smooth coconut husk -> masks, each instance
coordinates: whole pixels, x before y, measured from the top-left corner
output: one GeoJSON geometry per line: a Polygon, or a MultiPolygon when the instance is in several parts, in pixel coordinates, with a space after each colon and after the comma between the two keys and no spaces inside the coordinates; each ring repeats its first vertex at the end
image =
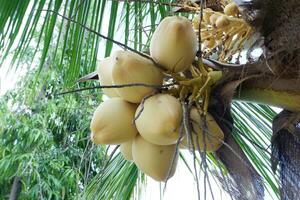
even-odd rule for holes
{"type": "Polygon", "coordinates": [[[131,139],[130,141],[123,143],[120,145],[120,151],[122,155],[125,159],[129,161],[133,160],[132,153],[132,142],[133,142],[131,139]]]}
{"type": "Polygon", "coordinates": [[[224,13],[229,16],[237,16],[239,13],[239,9],[236,3],[232,2],[230,3],[224,7],[224,13]]]}
{"type": "Polygon", "coordinates": [[[147,141],[140,135],[134,139],[132,146],[132,153],[133,159],[138,168],[143,172],[157,181],[165,181],[173,176],[176,170],[177,163],[178,159],[178,155],[174,155],[176,151],[176,145],[170,145],[166,146],[158,145],[153,144],[147,141]],[[173,160],[173,166],[171,165],[173,160]]]}
{"type": "Polygon", "coordinates": [[[223,16],[219,16],[216,21],[215,23],[217,28],[223,28],[229,25],[230,23],[230,22],[227,17],[222,15],[223,16]]]}
{"type": "Polygon", "coordinates": [[[210,17],[210,23],[211,25],[215,25],[216,22],[220,15],[215,13],[216,14],[212,14],[210,17]]]}
{"type": "Polygon", "coordinates": [[[191,22],[187,18],[178,16],[173,16],[171,17],[167,17],[162,20],[153,35],[150,44],[150,53],[154,60],[161,65],[166,68],[167,71],[174,72],[179,72],[188,69],[194,60],[196,55],[198,44],[196,35],[194,31],[191,22]]]}
{"type": "Polygon", "coordinates": [[[91,138],[94,143],[99,144],[119,144],[131,140],[138,134],[137,130],[135,126],[132,122],[134,118],[134,114],[137,107],[138,106],[125,101],[120,98],[112,98],[100,104],[95,111],[90,125],[91,131],[92,133],[91,138]]]}
{"type": "MultiPolygon", "coordinates": [[[[142,83],[150,85],[161,85],[163,81],[163,75],[161,71],[149,60],[137,54],[131,52],[125,51],[118,51],[113,54],[112,58],[114,63],[113,68],[112,75],[114,84],[120,85],[127,84],[138,83],[142,83]]],[[[150,87],[140,86],[130,87],[120,88],[116,89],[120,97],[127,101],[134,103],[140,103],[145,96],[155,91],[155,89],[150,87]]]]}
{"type": "Polygon", "coordinates": [[[144,105],[140,105],[137,110],[135,115],[141,114],[136,120],[135,122],[138,130],[141,135],[148,141],[154,144],[161,145],[166,145],[175,144],[179,137],[179,128],[182,118],[182,109],[179,100],[172,96],[168,94],[157,94],[145,100],[144,105]],[[143,111],[140,113],[142,106],[144,107],[143,111]]]}
{"type": "MultiPolygon", "coordinates": [[[[199,149],[198,148],[197,139],[197,134],[198,136],[198,140],[199,146],[201,151],[214,152],[220,148],[224,139],[224,134],[223,132],[214,119],[211,114],[207,113],[206,118],[207,127],[207,131],[208,133],[204,135],[203,131],[201,127],[201,117],[199,111],[194,107],[193,107],[190,112],[190,118],[192,122],[192,126],[193,130],[191,134],[193,138],[193,142],[195,150],[199,149]]],[[[189,145],[185,136],[181,143],[181,147],[186,147],[188,149],[189,145]]]]}
{"type": "MultiPolygon", "coordinates": [[[[113,85],[112,76],[113,63],[111,57],[107,57],[107,58],[97,62],[97,71],[99,79],[100,85],[113,85]]],[[[106,89],[102,89],[104,94],[108,96],[109,97],[117,97],[119,96],[115,88],[104,88],[106,89]]]]}

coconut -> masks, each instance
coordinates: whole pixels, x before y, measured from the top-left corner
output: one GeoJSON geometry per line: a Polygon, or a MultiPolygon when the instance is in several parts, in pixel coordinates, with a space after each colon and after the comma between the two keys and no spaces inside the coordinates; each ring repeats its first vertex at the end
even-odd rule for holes
{"type": "Polygon", "coordinates": [[[189,68],[195,58],[198,44],[196,35],[194,32],[191,22],[187,18],[178,16],[174,16],[170,17],[167,17],[163,19],[155,31],[152,37],[150,44],[150,53],[154,60],[161,65],[166,68],[167,71],[174,72],[178,72],[183,71],[189,68]]]}
{"type": "Polygon", "coordinates": [[[200,33],[201,35],[201,39],[202,41],[205,37],[206,38],[210,36],[210,33],[205,31],[204,31],[200,33]]]}
{"type": "MultiPolygon", "coordinates": [[[[112,76],[113,63],[111,57],[108,57],[98,62],[97,63],[97,71],[99,79],[101,85],[113,85],[112,76]]],[[[102,89],[104,94],[108,96],[109,97],[117,97],[119,96],[115,88],[105,88],[107,89],[102,89]]]]}
{"type": "Polygon", "coordinates": [[[230,22],[226,16],[222,15],[223,16],[219,16],[217,19],[215,23],[216,23],[216,27],[219,28],[223,28],[229,25],[230,23],[230,22]]]}
{"type": "Polygon", "coordinates": [[[137,110],[135,115],[141,114],[140,115],[135,122],[138,130],[141,135],[148,141],[154,144],[161,145],[166,145],[175,144],[179,137],[179,128],[182,118],[182,110],[180,102],[174,97],[168,94],[157,94],[145,100],[144,105],[140,105],[137,110]],[[142,106],[144,108],[141,113],[142,106]]]}
{"type": "Polygon", "coordinates": [[[239,10],[237,4],[233,2],[230,3],[224,7],[224,13],[229,16],[237,16],[239,12],[239,10]]]}
{"type": "Polygon", "coordinates": [[[209,8],[206,8],[203,13],[203,21],[207,23],[211,22],[210,21],[210,17],[213,13],[213,10],[209,8]]]}
{"type": "MultiPolygon", "coordinates": [[[[211,114],[207,113],[206,117],[207,129],[207,133],[203,133],[203,131],[201,127],[201,117],[199,111],[194,107],[193,107],[190,112],[190,116],[192,123],[192,127],[193,131],[191,133],[193,141],[194,148],[197,150],[198,149],[198,145],[199,143],[199,147],[201,151],[214,152],[219,149],[222,144],[222,142],[224,139],[224,134],[223,132],[214,119],[211,114]],[[198,139],[198,144],[197,143],[197,137],[198,139]]],[[[185,137],[182,141],[182,146],[189,147],[186,136],[185,137]]]]}
{"type": "Polygon", "coordinates": [[[152,144],[147,141],[140,135],[134,139],[132,146],[132,153],[133,159],[138,168],[143,172],[157,181],[165,181],[173,176],[175,172],[177,164],[178,156],[179,155],[175,155],[176,149],[176,145],[171,145],[165,146],[152,144]],[[173,160],[173,166],[171,165],[173,160]]]}
{"type": "Polygon", "coordinates": [[[217,20],[218,19],[220,15],[215,13],[216,14],[212,14],[210,17],[210,23],[211,25],[215,25],[217,20]]]}
{"type": "MultiPolygon", "coordinates": [[[[117,85],[131,84],[136,83],[141,83],[151,85],[161,85],[163,80],[163,75],[161,71],[154,65],[152,61],[132,52],[124,51],[117,51],[112,55],[113,63],[113,72],[112,70],[113,83],[117,85]]],[[[155,89],[150,87],[140,86],[135,86],[131,87],[120,88],[116,89],[120,97],[127,101],[134,103],[139,103],[147,95],[155,91],[155,89]]]]}
{"type": "Polygon", "coordinates": [[[130,141],[123,143],[120,145],[120,151],[122,155],[125,159],[131,161],[129,160],[133,160],[132,153],[132,142],[133,142],[131,139],[130,141]]]}
{"type": "Polygon", "coordinates": [[[92,141],[97,144],[119,144],[130,140],[134,138],[138,133],[136,128],[134,124],[132,123],[137,105],[129,103],[125,101],[120,98],[113,98],[104,102],[97,107],[92,118],[90,126],[92,134],[91,137],[92,141]]]}

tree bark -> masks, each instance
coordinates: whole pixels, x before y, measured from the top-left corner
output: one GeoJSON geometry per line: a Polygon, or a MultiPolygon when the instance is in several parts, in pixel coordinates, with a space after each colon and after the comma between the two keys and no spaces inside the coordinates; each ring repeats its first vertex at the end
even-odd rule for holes
{"type": "Polygon", "coordinates": [[[281,200],[299,200],[300,198],[299,194],[300,188],[299,182],[300,178],[300,120],[300,112],[297,113],[284,110],[279,114],[275,118],[273,122],[272,150],[272,155],[271,159],[272,167],[273,172],[276,173],[277,167],[279,165],[280,188],[280,192],[281,200]]]}
{"type": "MultiPolygon", "coordinates": [[[[225,75],[218,85],[227,85],[226,91],[230,93],[225,101],[228,103],[233,96],[241,100],[245,100],[276,105],[289,110],[285,110],[276,117],[273,122],[272,154],[272,167],[275,172],[278,164],[280,168],[279,172],[280,176],[280,196],[282,200],[295,200],[300,199],[299,195],[300,187],[300,113],[300,88],[299,84],[300,74],[300,36],[299,32],[300,24],[300,0],[233,0],[240,6],[243,18],[264,38],[264,54],[260,61],[236,68],[222,70],[225,75]],[[253,78],[238,82],[238,80],[248,76],[253,76],[253,78]],[[241,85],[239,91],[235,92],[236,86],[235,82],[241,85]]],[[[233,176],[238,185],[238,191],[247,192],[247,190],[258,193],[247,199],[264,199],[261,195],[262,182],[258,173],[251,169],[245,168],[244,164],[239,164],[234,155],[230,155],[228,150],[223,146],[217,152],[220,158],[229,170],[230,175],[233,176]]],[[[232,135],[227,131],[230,137],[225,138],[225,142],[229,143],[242,158],[244,158],[243,152],[240,152],[239,147],[234,141],[232,135]]],[[[245,196],[234,196],[237,198],[245,199],[245,196]]],[[[219,124],[221,128],[223,124],[219,124]]]]}
{"type": "Polygon", "coordinates": [[[238,200],[259,200],[263,199],[264,195],[263,179],[262,178],[255,169],[239,145],[235,140],[232,134],[233,128],[233,119],[230,113],[230,102],[226,103],[223,102],[223,97],[219,95],[222,93],[218,91],[223,89],[221,88],[216,88],[212,96],[211,102],[209,107],[209,111],[212,115],[222,130],[224,134],[224,143],[219,150],[217,150],[216,154],[218,158],[224,165],[227,169],[231,178],[226,178],[226,180],[221,180],[224,189],[229,192],[231,196],[238,200]]]}
{"type": "Polygon", "coordinates": [[[21,181],[20,177],[16,176],[15,175],[14,179],[10,195],[9,200],[18,200],[19,196],[21,192],[21,181]]]}

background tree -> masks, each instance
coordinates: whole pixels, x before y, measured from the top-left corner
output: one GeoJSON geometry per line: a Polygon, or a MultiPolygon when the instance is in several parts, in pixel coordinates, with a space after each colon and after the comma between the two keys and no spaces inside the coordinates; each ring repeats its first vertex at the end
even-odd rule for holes
{"type": "MultiPolygon", "coordinates": [[[[54,96],[51,91],[63,81],[60,74],[54,71],[43,73],[34,70],[21,79],[16,88],[1,98],[1,111],[0,115],[1,123],[0,152],[1,150],[0,167],[1,176],[0,181],[1,186],[0,196],[7,198],[10,193],[12,183],[15,177],[19,177],[22,189],[18,199],[73,199],[79,197],[87,186],[97,175],[103,171],[104,166],[110,167],[118,164],[119,168],[116,175],[109,174],[102,180],[102,184],[113,184],[118,188],[120,183],[116,182],[115,178],[119,180],[130,178],[132,182],[132,186],[124,187],[118,191],[112,190],[111,195],[125,195],[130,196],[133,191],[134,186],[138,176],[138,172],[135,166],[126,162],[118,156],[113,159],[111,163],[107,161],[111,158],[107,154],[107,149],[103,146],[96,147],[90,141],[89,130],[90,116],[94,107],[98,103],[99,93],[96,96],[94,92],[86,92],[80,95],[54,96]],[[37,95],[41,93],[41,88],[45,96],[37,95]],[[38,74],[40,78],[33,78],[38,74]],[[46,80],[47,84],[40,84],[46,80]],[[131,171],[124,172],[124,168],[131,171]],[[88,101],[84,100],[88,97],[88,101]]],[[[104,185],[101,190],[105,190],[104,185]]]]}

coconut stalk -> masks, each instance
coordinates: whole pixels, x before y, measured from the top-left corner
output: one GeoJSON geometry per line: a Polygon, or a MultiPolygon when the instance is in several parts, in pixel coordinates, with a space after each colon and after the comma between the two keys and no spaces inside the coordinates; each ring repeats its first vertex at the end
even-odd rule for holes
{"type": "Polygon", "coordinates": [[[237,91],[235,93],[233,99],[238,100],[251,102],[273,106],[279,107],[287,110],[296,111],[300,111],[300,86],[299,88],[300,81],[299,79],[291,78],[290,79],[284,78],[269,77],[263,76],[265,77],[259,78],[250,79],[241,84],[237,91]]]}

